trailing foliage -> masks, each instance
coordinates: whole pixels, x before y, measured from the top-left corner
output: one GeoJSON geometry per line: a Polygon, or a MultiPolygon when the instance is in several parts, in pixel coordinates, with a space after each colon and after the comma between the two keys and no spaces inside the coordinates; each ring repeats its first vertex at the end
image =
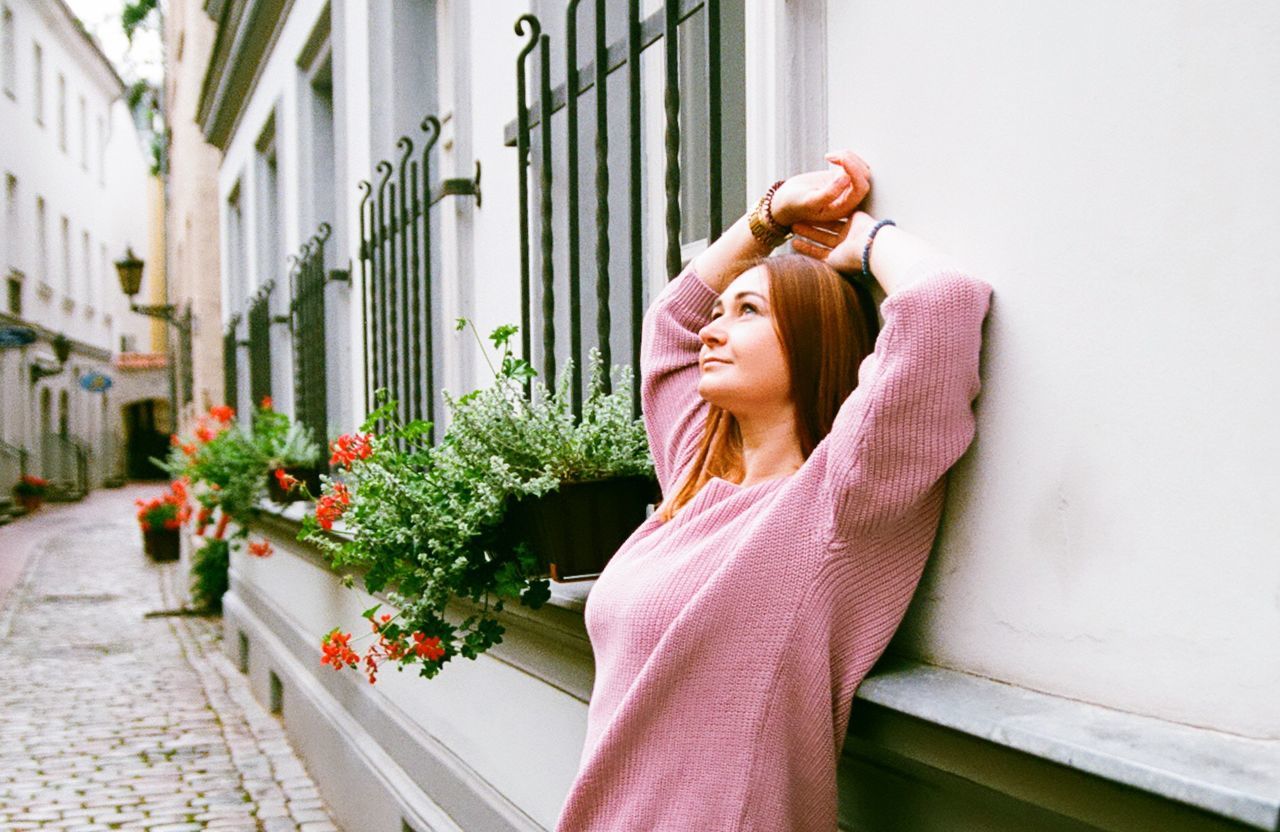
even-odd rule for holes
{"type": "MultiPolygon", "coordinates": [[[[537,378],[532,366],[512,356],[508,342],[518,328],[502,325],[489,336],[501,357],[494,384],[457,398],[443,393],[452,418],[443,440],[432,446],[430,421],[399,422],[396,405],[380,391],[377,407],[357,434],[333,442],[332,466],[350,466],[336,478],[327,477],[313,517],[306,518],[298,538],[320,547],[335,568],[361,567],[370,593],[386,589],[400,613],[375,619],[376,608],[365,612],[377,639],[364,659],[372,681],[379,661],[391,658],[401,665],[419,662],[421,675],[431,678],[456,654],[472,659],[501,640],[503,629],[494,616],[509,599],[537,609],[550,597],[549,583],[534,553],[502,527],[507,508],[515,498],[543,495],[564,483],[630,475],[654,475],[643,422],[632,417],[631,369],[613,367],[611,393],[605,393],[605,375],[599,350],[590,351],[590,384],[580,420],[574,419],[569,391],[574,366],[568,361],[553,394],[537,378]],[[484,607],[455,626],[444,618],[445,605],[452,597],[467,598],[484,607]],[[523,398],[524,380],[531,379],[532,400],[523,398]],[[326,533],[341,518],[343,536],[326,533]]],[[[351,651],[339,629],[325,637],[327,665],[351,668],[351,651]]],[[[458,318],[459,331],[471,323],[458,318]]]]}

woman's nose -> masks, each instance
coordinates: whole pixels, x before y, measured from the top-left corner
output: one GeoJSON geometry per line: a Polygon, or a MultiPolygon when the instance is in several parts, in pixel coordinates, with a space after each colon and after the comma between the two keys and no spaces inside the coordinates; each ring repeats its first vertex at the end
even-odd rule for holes
{"type": "Polygon", "coordinates": [[[723,334],[713,321],[704,326],[699,332],[699,336],[703,343],[710,345],[711,344],[723,342],[723,334]]]}

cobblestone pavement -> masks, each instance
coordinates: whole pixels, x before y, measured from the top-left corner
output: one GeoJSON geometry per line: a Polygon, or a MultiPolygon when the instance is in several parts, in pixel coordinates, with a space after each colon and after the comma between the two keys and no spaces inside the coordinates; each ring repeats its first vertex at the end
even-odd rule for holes
{"type": "Polygon", "coordinates": [[[153,564],[143,555],[132,500],[160,488],[133,486],[120,490],[96,492],[79,504],[49,506],[0,530],[0,559],[31,553],[23,579],[0,602],[0,830],[144,830],[167,832],[208,829],[319,832],[338,830],[310,778],[289,745],[279,721],[252,698],[245,680],[220,650],[220,620],[207,618],[143,617],[146,611],[179,607],[185,600],[186,577],[176,564],[153,564]]]}

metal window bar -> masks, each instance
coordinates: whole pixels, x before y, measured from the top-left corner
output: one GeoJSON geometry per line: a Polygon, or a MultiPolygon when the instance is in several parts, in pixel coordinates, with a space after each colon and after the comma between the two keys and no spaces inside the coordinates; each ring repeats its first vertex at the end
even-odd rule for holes
{"type": "Polygon", "coordinates": [[[402,136],[395,145],[401,150],[397,163],[381,160],[375,169],[379,176],[376,186],[366,181],[360,181],[360,267],[363,280],[362,312],[367,412],[374,410],[380,390],[396,403],[396,416],[402,422],[419,419],[432,422],[431,441],[440,433],[436,423],[435,349],[431,207],[446,196],[464,194],[479,196],[479,165],[475,182],[449,179],[433,187],[430,157],[442,130],[438,117],[429,114],[419,125],[426,134],[420,153],[415,154],[415,142],[408,136],[402,136]]]}
{"type": "MultiPolygon", "coordinates": [[[[310,429],[316,441],[324,447],[328,440],[327,387],[327,340],[325,322],[325,289],[327,281],[325,267],[325,244],[331,233],[330,224],[321,222],[317,232],[303,246],[298,256],[291,259],[290,280],[291,285],[290,322],[293,338],[295,389],[295,416],[298,422],[310,429]]],[[[327,456],[322,454],[320,467],[324,469],[327,456]]]]}
{"type": "Polygon", "coordinates": [[[229,322],[223,336],[224,403],[234,408],[238,408],[238,372],[237,351],[238,347],[237,332],[239,321],[239,316],[235,316],[229,322]]]}
{"type": "Polygon", "coordinates": [[[531,363],[531,208],[528,166],[536,165],[538,182],[542,365],[540,375],[550,388],[555,384],[556,340],[553,210],[555,204],[551,120],[559,110],[565,110],[566,178],[563,203],[567,214],[567,242],[569,346],[575,371],[571,384],[574,416],[581,417],[584,368],[581,332],[581,254],[580,167],[578,98],[594,89],[596,337],[605,368],[611,367],[610,335],[612,331],[609,146],[610,133],[619,134],[609,120],[607,78],[612,72],[626,68],[627,118],[625,133],[628,162],[627,179],[629,310],[634,416],[640,417],[639,353],[645,294],[641,125],[642,90],[640,60],[643,50],[662,41],[665,67],[662,94],[664,114],[664,185],[665,265],[670,280],[682,269],[682,228],[689,228],[688,217],[682,225],[682,140],[681,122],[680,27],[701,11],[706,40],[705,64],[699,77],[684,79],[685,85],[706,85],[706,225],[709,242],[723,232],[724,218],[745,202],[745,159],[740,150],[725,147],[725,134],[740,135],[745,128],[742,52],[743,0],[673,0],[642,20],[639,0],[627,0],[626,38],[609,44],[606,39],[606,0],[595,0],[594,60],[584,67],[577,64],[579,0],[570,0],[566,10],[565,38],[566,82],[553,90],[549,82],[549,42],[536,15],[525,14],[516,19],[515,34],[527,39],[516,60],[517,102],[515,121],[506,128],[506,145],[516,146],[520,205],[521,320],[523,357],[531,363]],[[536,50],[540,62],[536,103],[528,103],[527,60],[536,50]],[[530,154],[536,140],[540,153],[530,154]]]}
{"type": "Polygon", "coordinates": [[[269,280],[254,296],[249,308],[247,318],[248,322],[250,386],[250,407],[257,407],[265,397],[271,396],[271,367],[270,328],[272,320],[270,305],[270,295],[274,288],[274,281],[269,280]]]}
{"type": "Polygon", "coordinates": [[[192,312],[189,304],[184,310],[179,320],[179,359],[181,394],[181,402],[185,405],[194,401],[193,337],[191,324],[192,318],[192,312]]]}

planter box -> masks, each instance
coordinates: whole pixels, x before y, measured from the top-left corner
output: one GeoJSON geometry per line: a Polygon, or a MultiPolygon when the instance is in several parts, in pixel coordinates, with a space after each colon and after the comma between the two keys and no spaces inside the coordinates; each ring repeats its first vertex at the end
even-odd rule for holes
{"type": "Polygon", "coordinates": [[[144,550],[149,557],[157,562],[176,561],[180,558],[180,530],[160,528],[143,531],[144,550]]]}
{"type": "Polygon", "coordinates": [[[525,541],[535,552],[553,580],[559,582],[590,580],[598,577],[613,554],[646,519],[646,506],[661,499],[656,480],[646,476],[632,476],[563,484],[556,490],[538,497],[515,501],[508,509],[504,531],[511,541],[525,541]]]}
{"type": "Polygon", "coordinates": [[[34,512],[42,506],[45,498],[41,495],[16,495],[16,499],[28,513],[34,512]]]}
{"type": "MultiPolygon", "coordinates": [[[[300,480],[309,492],[314,495],[319,495],[321,487],[320,468],[313,466],[287,466],[283,468],[287,474],[300,480]]],[[[267,486],[269,499],[279,504],[285,504],[307,500],[306,496],[297,489],[287,492],[281,487],[275,475],[275,468],[267,474],[267,486]]]]}

